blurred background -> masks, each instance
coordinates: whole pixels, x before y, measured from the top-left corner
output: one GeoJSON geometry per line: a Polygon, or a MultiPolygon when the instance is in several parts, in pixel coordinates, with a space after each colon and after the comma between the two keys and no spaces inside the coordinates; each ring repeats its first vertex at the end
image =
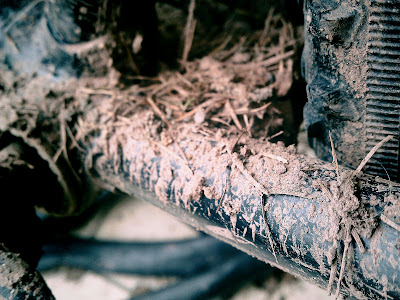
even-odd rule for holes
{"type": "MultiPolygon", "coordinates": [[[[73,233],[85,237],[95,237],[99,239],[129,241],[144,241],[148,242],[173,240],[196,237],[201,233],[182,223],[163,211],[139,199],[124,197],[117,202],[114,207],[98,211],[92,220],[86,225],[73,233]]],[[[101,300],[127,299],[132,296],[137,296],[166,286],[179,280],[178,278],[113,274],[100,274],[90,271],[85,271],[74,268],[60,267],[43,273],[46,282],[52,291],[57,300],[73,299],[80,300],[92,299],[101,300]]],[[[227,299],[278,300],[317,300],[334,299],[334,296],[328,296],[326,291],[278,270],[269,276],[248,282],[227,299]]],[[[225,299],[222,297],[216,297],[213,299],[225,299]]]]}

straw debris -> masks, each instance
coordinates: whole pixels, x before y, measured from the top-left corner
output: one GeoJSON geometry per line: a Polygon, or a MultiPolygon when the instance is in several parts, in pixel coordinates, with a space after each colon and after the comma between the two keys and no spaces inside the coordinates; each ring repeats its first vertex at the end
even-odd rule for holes
{"type": "Polygon", "coordinates": [[[340,293],[340,288],[348,262],[348,254],[351,241],[354,239],[359,248],[363,254],[366,250],[360,237],[361,234],[367,237],[377,226],[375,218],[365,217],[369,215],[367,210],[363,205],[355,194],[356,190],[356,177],[369,160],[382,145],[394,137],[388,136],[376,145],[366,156],[354,171],[340,171],[332,139],[330,134],[333,161],[336,172],[336,181],[331,181],[329,187],[324,183],[320,182],[319,186],[322,193],[329,201],[329,209],[333,225],[328,234],[328,240],[332,241],[333,245],[331,250],[330,261],[331,269],[329,283],[327,289],[329,295],[331,293],[336,272],[339,257],[342,256],[335,297],[337,299],[340,293]],[[344,248],[342,253],[338,253],[338,242],[344,242],[344,248]]]}

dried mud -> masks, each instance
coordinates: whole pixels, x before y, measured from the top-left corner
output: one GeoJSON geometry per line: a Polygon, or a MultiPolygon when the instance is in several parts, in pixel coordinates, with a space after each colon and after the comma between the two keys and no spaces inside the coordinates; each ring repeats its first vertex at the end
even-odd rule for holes
{"type": "Polygon", "coordinates": [[[71,181],[74,177],[98,188],[121,191],[143,197],[196,227],[229,242],[248,253],[326,288],[331,273],[336,282],[343,269],[343,292],[362,298],[379,295],[390,298],[388,291],[399,293],[399,250],[394,248],[399,242],[399,232],[387,222],[379,222],[379,217],[383,215],[396,223],[400,214],[400,186],[370,176],[348,179],[349,170],[340,167],[338,176],[335,165],[296,154],[295,147],[269,141],[274,133],[279,133],[282,117],[270,102],[273,97],[282,97],[290,88],[294,50],[284,52],[279,46],[261,54],[258,47],[243,49],[243,44],[239,44],[238,51],[230,49],[219,52],[223,59],[210,56],[187,63],[185,73],[168,71],[158,76],[155,84],[137,85],[121,88],[118,84],[118,74],[109,64],[109,53],[103,48],[105,70],[110,70],[104,77],[87,74],[81,78],[47,84],[46,78],[31,79],[25,84],[22,78],[11,78],[10,81],[19,81],[19,88],[14,90],[11,84],[2,95],[3,110],[0,119],[0,129],[24,138],[50,166],[71,202],[62,210],[66,215],[89,204],[91,199],[85,198],[86,204],[76,203],[83,199],[82,195],[72,192],[70,187],[85,186],[71,181]],[[361,247],[348,238],[354,228],[367,251],[361,254],[361,247]],[[385,279],[382,264],[395,272],[385,279]]]}
{"type": "MultiPolygon", "coordinates": [[[[128,193],[143,193],[143,189],[156,195],[151,201],[181,217],[191,224],[221,238],[258,257],[267,257],[257,246],[250,244],[260,238],[266,239],[270,230],[275,232],[272,243],[265,240],[266,250],[271,254],[276,246],[278,266],[305,278],[310,275],[282,262],[287,254],[295,263],[329,277],[330,268],[340,266],[345,262],[344,277],[344,290],[362,297],[359,285],[365,272],[377,281],[377,275],[370,274],[372,260],[385,259],[385,254],[381,252],[382,240],[379,236],[379,216],[383,207],[388,216],[393,217],[399,214],[398,206],[399,186],[375,185],[372,176],[346,181],[351,171],[340,168],[343,179],[338,179],[334,165],[295,154],[295,148],[268,142],[266,138],[256,139],[243,135],[231,133],[220,128],[212,132],[209,127],[205,128],[193,121],[174,125],[174,142],[164,145],[162,137],[168,134],[168,129],[162,126],[162,121],[150,110],[135,111],[135,117],[124,125],[115,126],[112,132],[101,130],[91,140],[92,147],[88,166],[99,172],[99,180],[128,193]],[[225,230],[214,225],[201,226],[196,217],[206,205],[208,210],[202,215],[208,218],[217,213],[227,222],[225,230]],[[265,208],[269,222],[273,219],[271,228],[262,218],[261,207],[264,196],[268,196],[265,208]],[[358,242],[350,243],[348,232],[355,229],[358,242]],[[288,201],[278,195],[294,196],[299,202],[288,201]],[[322,235],[309,245],[310,234],[322,235]],[[368,252],[364,261],[360,256],[363,245],[368,252]],[[369,198],[372,193],[380,199],[370,203],[369,198]],[[310,255],[314,264],[300,259],[310,255]],[[354,267],[355,258],[363,262],[354,267]],[[301,227],[294,235],[293,228],[301,227]],[[349,249],[343,254],[345,243],[349,249]],[[386,205],[382,205],[382,201],[391,201],[386,205]],[[278,198],[280,202],[270,203],[278,198]],[[195,215],[189,218],[185,213],[195,215]]],[[[391,269],[398,270],[398,261],[391,259],[391,269]]],[[[272,255],[267,261],[275,265],[275,260],[272,255]]],[[[102,123],[101,120],[92,121],[88,124],[102,123]]],[[[394,274],[391,280],[396,281],[398,276],[394,274]]],[[[104,111],[97,116],[105,116],[104,111]]],[[[316,282],[325,287],[324,282],[316,282]]],[[[334,277],[339,276],[340,268],[334,277]]]]}
{"type": "MultiPolygon", "coordinates": [[[[108,77],[73,80],[45,88],[35,93],[37,101],[27,115],[21,107],[15,107],[14,97],[23,99],[17,95],[10,98],[10,110],[2,129],[16,132],[22,120],[36,120],[24,128],[26,136],[40,141],[42,137],[54,146],[46,149],[48,157],[55,155],[63,146],[59,131],[50,130],[50,137],[42,130],[37,138],[34,130],[43,110],[49,116],[58,114],[62,106],[67,121],[74,119],[73,136],[69,136],[67,145],[84,163],[84,167],[76,170],[80,177],[88,175],[97,186],[112,190],[118,189],[126,193],[140,195],[183,219],[187,222],[287,271],[308,279],[325,288],[332,266],[340,266],[342,259],[346,264],[342,292],[358,294],[359,299],[374,292],[385,296],[385,290],[396,291],[397,274],[383,283],[382,272],[373,268],[383,261],[392,269],[398,270],[398,261],[393,256],[386,262],[386,257],[398,238],[398,232],[389,232],[390,240],[381,232],[393,228],[378,222],[381,213],[398,223],[400,188],[395,184],[371,177],[356,178],[346,184],[338,180],[335,165],[296,154],[295,146],[285,147],[283,143],[270,143],[265,132],[254,139],[251,131],[245,132],[237,127],[230,111],[223,104],[210,109],[204,105],[205,116],[200,118],[195,112],[177,122],[172,122],[174,114],[168,114],[168,108],[161,117],[146,100],[146,91],[152,93],[161,85],[144,90],[136,85],[125,91],[117,88],[115,74],[110,73],[108,77]],[[348,225],[357,230],[368,252],[362,257],[356,244],[351,243],[344,261],[342,240],[347,243],[348,225]],[[211,120],[210,113],[228,117],[225,122],[233,122],[228,126],[216,126],[211,120]],[[377,281],[369,289],[360,285],[364,279],[377,281]],[[226,228],[219,227],[212,219],[221,216],[226,228]],[[267,218],[263,220],[261,207],[264,200],[267,218]],[[313,272],[319,273],[326,280],[313,276],[313,272]],[[198,217],[209,218],[205,225],[198,217]]],[[[210,84],[217,84],[213,75],[223,70],[223,66],[206,58],[195,65],[211,76],[210,84]]],[[[229,81],[222,84],[224,94],[242,91],[238,99],[252,94],[240,84],[229,81]]],[[[30,86],[41,86],[40,82],[31,81],[30,86]]],[[[345,179],[349,171],[340,168],[345,179]]],[[[240,108],[236,103],[232,101],[234,111],[240,108]]],[[[339,268],[333,277],[339,277],[339,268]]]]}

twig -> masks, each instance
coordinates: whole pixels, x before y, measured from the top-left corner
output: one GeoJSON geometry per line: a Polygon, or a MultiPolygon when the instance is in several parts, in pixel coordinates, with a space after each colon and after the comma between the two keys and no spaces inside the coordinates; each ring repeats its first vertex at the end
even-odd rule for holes
{"type": "Polygon", "coordinates": [[[263,156],[273,159],[277,160],[278,161],[282,162],[286,164],[288,164],[288,160],[287,160],[282,157],[275,155],[267,153],[263,153],[263,156]]]}
{"type": "Polygon", "coordinates": [[[188,16],[184,31],[184,45],[182,57],[181,62],[181,69],[184,69],[186,65],[188,57],[192,44],[196,25],[196,21],[194,18],[195,0],[191,0],[189,5],[189,9],[188,16]]]}
{"type": "MultiPolygon", "coordinates": [[[[176,92],[184,98],[188,97],[190,93],[191,92],[186,91],[183,87],[181,87],[177,84],[174,86],[173,86],[171,90],[176,92]]],[[[174,83],[175,83],[175,81],[171,81],[174,83]]]]}
{"type": "Polygon", "coordinates": [[[56,163],[60,156],[63,151],[63,148],[61,147],[60,146],[54,155],[53,155],[52,159],[54,163],[56,163]]]}
{"type": "Polygon", "coordinates": [[[87,151],[81,147],[78,143],[71,130],[68,125],[67,127],[66,125],[67,132],[72,142],[72,143],[69,149],[70,150],[74,149],[75,147],[80,151],[83,153],[87,153],[87,151]]]}
{"type": "Polygon", "coordinates": [[[117,115],[116,118],[117,120],[122,122],[128,125],[131,125],[132,121],[132,120],[128,118],[121,115],[117,115]]]}
{"type": "Polygon", "coordinates": [[[266,60],[259,63],[261,66],[268,67],[277,64],[286,59],[289,58],[295,54],[294,50],[292,50],[287,52],[276,56],[266,60]]]}
{"type": "Polygon", "coordinates": [[[183,109],[184,111],[191,105],[194,100],[194,98],[189,98],[185,103],[183,106],[183,109]]]}
{"type": "Polygon", "coordinates": [[[252,114],[254,114],[263,110],[267,108],[271,105],[271,102],[269,102],[257,108],[251,109],[250,110],[246,108],[240,109],[239,109],[235,111],[237,115],[252,114]]]}
{"type": "Polygon", "coordinates": [[[151,77],[140,75],[124,75],[125,78],[135,80],[135,79],[138,80],[146,80],[156,82],[161,82],[160,78],[158,77],[151,77]]]}
{"type": "Polygon", "coordinates": [[[329,201],[332,202],[334,201],[334,198],[332,194],[328,188],[325,184],[325,182],[320,182],[322,181],[318,179],[318,181],[317,182],[321,190],[323,195],[328,198],[329,201]]]}
{"type": "Polygon", "coordinates": [[[16,44],[9,34],[6,32],[4,32],[4,36],[5,36],[7,40],[10,44],[13,49],[16,53],[19,53],[19,50],[16,44]]]}
{"type": "Polygon", "coordinates": [[[213,56],[221,50],[223,50],[228,44],[232,38],[232,35],[229,35],[223,42],[222,44],[221,44],[216,48],[210,52],[208,56],[213,56]]]}
{"type": "Polygon", "coordinates": [[[353,172],[349,178],[349,180],[350,180],[356,176],[358,175],[358,174],[379,148],[388,141],[394,137],[389,135],[371,149],[369,153],[367,155],[362,161],[355,171],[353,172]]]}
{"type": "Polygon", "coordinates": [[[156,114],[166,123],[169,128],[172,128],[172,126],[171,124],[165,115],[158,107],[154,101],[149,95],[147,98],[146,96],[146,100],[156,114]]]}
{"type": "Polygon", "coordinates": [[[384,215],[382,214],[380,217],[381,221],[385,223],[390,226],[396,230],[400,232],[400,225],[397,224],[390,219],[384,215]]]}
{"type": "Polygon", "coordinates": [[[243,130],[243,128],[239,121],[239,120],[229,100],[226,100],[226,106],[230,115],[236,126],[239,130],[243,130]]]}
{"type": "Polygon", "coordinates": [[[339,167],[337,158],[335,150],[334,145],[332,138],[331,132],[329,130],[329,135],[331,146],[333,161],[335,165],[337,177],[337,180],[339,180],[339,167]]]}
{"type": "Polygon", "coordinates": [[[170,85],[170,82],[166,81],[161,77],[163,76],[159,76],[160,80],[163,83],[156,85],[150,85],[146,87],[142,87],[138,88],[137,92],[146,92],[146,93],[150,92],[150,95],[153,96],[155,95],[162,90],[170,85]]]}
{"type": "Polygon", "coordinates": [[[241,132],[233,144],[230,150],[231,153],[235,152],[234,151],[234,149],[237,144],[243,135],[246,131],[247,130],[242,130],[241,132]]]}
{"type": "Polygon", "coordinates": [[[256,67],[262,66],[267,68],[275,65],[288,58],[289,58],[295,54],[294,50],[292,50],[285,53],[281,54],[275,56],[260,62],[251,62],[247,64],[239,65],[236,67],[244,69],[248,69],[256,67]]]}
{"type": "Polygon", "coordinates": [[[274,12],[274,8],[271,8],[268,13],[268,15],[265,21],[264,29],[263,30],[258,41],[258,44],[261,46],[265,46],[265,40],[267,36],[269,33],[271,22],[274,12]]]}
{"type": "Polygon", "coordinates": [[[78,92],[87,93],[85,94],[99,95],[103,95],[114,96],[115,94],[115,92],[111,90],[101,89],[96,89],[81,87],[83,88],[79,88],[78,92]]]}
{"type": "Polygon", "coordinates": [[[178,106],[167,101],[160,99],[158,99],[158,102],[166,107],[170,108],[171,110],[180,111],[181,111],[181,108],[178,106]]]}
{"type": "Polygon", "coordinates": [[[234,45],[231,49],[224,51],[226,52],[221,52],[221,54],[217,57],[219,61],[221,61],[225,60],[232,55],[237,52],[238,52],[238,48],[239,49],[243,46],[247,39],[248,38],[244,36],[242,37],[241,37],[238,43],[234,45]]]}
{"type": "Polygon", "coordinates": [[[192,88],[194,88],[193,84],[180,73],[178,72],[175,73],[177,77],[189,87],[192,88]]]}
{"type": "Polygon", "coordinates": [[[337,270],[337,259],[335,259],[331,267],[329,281],[327,288],[328,295],[331,295],[333,285],[335,277],[337,270]]]}
{"type": "Polygon", "coordinates": [[[351,228],[348,228],[345,240],[345,247],[343,253],[339,277],[336,291],[335,298],[336,300],[339,296],[340,290],[340,286],[344,275],[345,267],[346,269],[347,254],[348,250],[351,240],[350,231],[351,233],[351,228]]]}
{"type": "Polygon", "coordinates": [[[229,127],[230,127],[230,124],[222,119],[217,117],[214,117],[210,118],[210,120],[215,122],[223,124],[229,127]]]}
{"type": "Polygon", "coordinates": [[[64,156],[65,160],[70,168],[71,171],[73,175],[78,182],[82,182],[80,178],[73,167],[70,161],[68,156],[67,145],[67,134],[65,120],[65,105],[64,102],[60,110],[59,120],[60,122],[60,136],[61,140],[60,142],[61,144],[55,155],[53,157],[53,162],[55,163],[58,159],[61,154],[61,152],[64,156]]]}
{"type": "Polygon", "coordinates": [[[269,191],[251,175],[246,169],[241,161],[234,155],[232,155],[232,162],[235,167],[241,172],[248,181],[250,181],[253,186],[259,191],[266,195],[269,195],[269,191]]]}
{"type": "Polygon", "coordinates": [[[186,155],[182,148],[178,143],[172,133],[170,133],[171,137],[172,138],[174,143],[178,149],[181,154],[184,158],[186,162],[187,167],[188,167],[193,175],[194,175],[194,173],[192,169],[190,168],[189,163],[188,157],[186,155]]]}
{"type": "Polygon", "coordinates": [[[365,253],[366,250],[362,241],[356,229],[354,227],[351,231],[351,233],[353,237],[356,242],[361,253],[365,253]]]}
{"type": "Polygon", "coordinates": [[[384,170],[388,178],[388,181],[392,181],[391,180],[389,173],[388,173],[386,168],[380,163],[378,161],[379,164],[384,170]]]}
{"type": "Polygon", "coordinates": [[[260,107],[249,110],[248,114],[249,113],[250,114],[254,114],[263,110],[269,107],[272,103],[273,102],[268,102],[270,103],[267,103],[264,105],[260,107]]]}
{"type": "Polygon", "coordinates": [[[249,134],[251,138],[251,130],[250,132],[251,127],[248,116],[249,115],[245,114],[243,115],[243,119],[245,123],[246,130],[249,134]]]}
{"type": "Polygon", "coordinates": [[[284,133],[284,131],[280,130],[282,131],[280,131],[277,133],[267,138],[267,140],[270,140],[284,133]]]}
{"type": "Polygon", "coordinates": [[[176,122],[179,122],[193,115],[200,109],[208,106],[212,104],[216,104],[225,100],[224,98],[218,99],[212,98],[200,104],[188,112],[176,119],[176,122]]]}

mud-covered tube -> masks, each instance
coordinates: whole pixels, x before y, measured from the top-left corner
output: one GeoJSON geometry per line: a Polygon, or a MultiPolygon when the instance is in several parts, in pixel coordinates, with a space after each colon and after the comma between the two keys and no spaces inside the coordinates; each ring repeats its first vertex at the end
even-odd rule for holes
{"type": "MultiPolygon", "coordinates": [[[[390,214],[399,204],[399,186],[379,178],[363,176],[354,180],[353,191],[342,190],[343,196],[338,203],[354,192],[351,200],[357,203],[353,212],[341,215],[329,195],[338,194],[337,178],[333,165],[294,154],[294,149],[266,142],[247,140],[239,154],[230,152],[229,147],[199,134],[182,133],[178,138],[180,147],[188,158],[188,163],[177,154],[180,150],[174,145],[156,147],[151,141],[139,138],[133,130],[126,133],[116,130],[112,138],[104,132],[91,139],[92,148],[87,160],[87,171],[103,185],[143,198],[191,225],[283,270],[305,279],[325,289],[329,286],[331,268],[334,280],[330,286],[336,291],[341,269],[343,273],[339,293],[362,299],[400,299],[400,233],[396,227],[399,218],[390,214]],[[335,235],[331,232],[342,232],[346,227],[343,221],[353,215],[350,244],[346,247],[349,236],[335,235]],[[263,201],[265,214],[264,221],[262,205],[263,201]],[[124,142],[114,144],[117,139],[124,142]]],[[[340,168],[339,172],[343,174],[349,171],[340,168]]]]}

